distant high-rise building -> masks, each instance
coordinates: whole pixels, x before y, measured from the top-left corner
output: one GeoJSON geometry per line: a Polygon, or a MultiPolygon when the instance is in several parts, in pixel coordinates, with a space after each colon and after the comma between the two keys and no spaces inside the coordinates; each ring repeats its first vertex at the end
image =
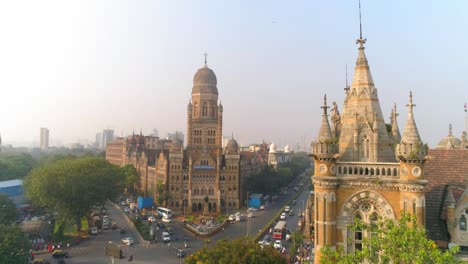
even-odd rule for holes
{"type": "Polygon", "coordinates": [[[184,139],[184,133],[180,131],[177,131],[173,133],[168,133],[167,138],[168,139],[172,140],[174,139],[178,139],[183,141],[184,139]]]}
{"type": "Polygon", "coordinates": [[[100,148],[102,144],[102,132],[98,132],[97,134],[96,132],[96,139],[95,144],[96,148],[100,148]]]}
{"type": "Polygon", "coordinates": [[[47,128],[40,128],[40,147],[42,151],[47,151],[49,147],[49,129],[47,128]]]}
{"type": "Polygon", "coordinates": [[[152,134],[151,132],[150,136],[155,137],[159,137],[159,131],[157,129],[153,129],[152,134]]]}
{"type": "Polygon", "coordinates": [[[102,133],[102,137],[100,149],[105,149],[108,141],[112,141],[114,138],[114,130],[110,129],[104,129],[102,133]]]}

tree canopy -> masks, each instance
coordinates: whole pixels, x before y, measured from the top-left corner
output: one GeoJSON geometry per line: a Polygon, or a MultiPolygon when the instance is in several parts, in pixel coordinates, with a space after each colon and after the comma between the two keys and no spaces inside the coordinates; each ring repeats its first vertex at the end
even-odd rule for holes
{"type": "Polygon", "coordinates": [[[0,194],[0,224],[4,224],[6,225],[11,224],[16,220],[18,216],[18,212],[15,205],[6,195],[0,194]]]}
{"type": "Polygon", "coordinates": [[[5,264],[25,264],[29,263],[29,252],[30,246],[29,241],[27,237],[17,225],[10,225],[0,224],[0,263],[5,264]]]}
{"type": "Polygon", "coordinates": [[[33,168],[37,166],[37,161],[30,154],[24,153],[16,153],[12,154],[0,153],[0,181],[5,181],[15,179],[21,179],[27,175],[33,168]]]}
{"type": "Polygon", "coordinates": [[[262,249],[258,243],[248,238],[240,238],[235,240],[227,240],[227,239],[219,241],[211,248],[205,247],[201,250],[189,256],[185,259],[185,263],[190,264],[228,264],[232,263],[267,264],[287,264],[287,259],[271,246],[266,246],[262,249]]]}
{"type": "Polygon", "coordinates": [[[113,199],[122,191],[124,182],[124,172],[118,167],[111,164],[102,158],[92,157],[83,157],[74,159],[62,159],[43,166],[33,170],[24,180],[23,184],[26,195],[33,204],[57,212],[61,218],[74,220],[79,230],[81,229],[81,217],[90,212],[93,205],[97,205],[104,204],[107,199],[113,199]]]}
{"type": "Polygon", "coordinates": [[[337,264],[366,263],[393,263],[406,264],[419,263],[423,264],[430,263],[444,264],[449,263],[457,263],[455,256],[460,247],[455,247],[444,252],[437,248],[436,244],[431,240],[426,237],[425,230],[416,226],[416,221],[415,217],[405,216],[396,221],[390,219],[384,220],[380,220],[375,224],[366,224],[357,219],[350,229],[353,230],[361,230],[368,234],[372,234],[371,238],[364,236],[362,249],[354,254],[344,254],[342,246],[336,251],[325,246],[321,251],[322,255],[321,259],[321,263],[326,264],[339,263],[337,264]]]}
{"type": "Polygon", "coordinates": [[[122,168],[124,174],[125,180],[124,185],[125,183],[125,188],[127,188],[127,191],[133,194],[139,189],[135,187],[138,185],[140,179],[137,171],[135,167],[131,164],[128,164],[123,167],[122,168]]]}

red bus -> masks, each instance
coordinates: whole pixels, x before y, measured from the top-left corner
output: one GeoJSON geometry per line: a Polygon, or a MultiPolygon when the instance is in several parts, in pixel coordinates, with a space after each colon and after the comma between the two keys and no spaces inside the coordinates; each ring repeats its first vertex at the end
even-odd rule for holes
{"type": "Polygon", "coordinates": [[[283,237],[286,227],[286,221],[279,221],[274,228],[273,233],[273,239],[283,239],[283,237]]]}

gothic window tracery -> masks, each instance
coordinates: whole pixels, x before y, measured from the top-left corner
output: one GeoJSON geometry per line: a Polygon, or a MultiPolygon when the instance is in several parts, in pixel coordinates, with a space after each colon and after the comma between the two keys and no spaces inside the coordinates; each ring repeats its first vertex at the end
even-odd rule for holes
{"type": "Polygon", "coordinates": [[[462,214],[460,218],[460,221],[459,226],[460,230],[465,231],[467,230],[467,220],[465,214],[462,214]]]}

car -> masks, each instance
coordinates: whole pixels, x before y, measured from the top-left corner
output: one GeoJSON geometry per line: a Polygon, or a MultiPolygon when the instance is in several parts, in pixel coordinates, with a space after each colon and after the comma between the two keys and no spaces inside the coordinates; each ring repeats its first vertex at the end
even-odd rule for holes
{"type": "Polygon", "coordinates": [[[156,226],[162,229],[166,228],[165,227],[164,223],[158,222],[157,221],[156,226]]]}
{"type": "Polygon", "coordinates": [[[286,206],[284,211],[286,212],[286,213],[290,211],[290,206],[286,206]]]}
{"type": "Polygon", "coordinates": [[[259,208],[260,210],[264,210],[265,209],[265,205],[261,205],[259,208]]]}
{"type": "Polygon", "coordinates": [[[150,218],[149,216],[147,220],[150,222],[156,222],[157,220],[154,216],[150,216],[150,218]]]}
{"type": "Polygon", "coordinates": [[[249,218],[253,218],[255,215],[251,212],[247,214],[248,219],[249,218]]]}
{"type": "Polygon", "coordinates": [[[134,243],[134,242],[133,238],[129,237],[124,238],[122,239],[122,243],[128,245],[133,245],[134,243]]]}
{"type": "Polygon", "coordinates": [[[109,224],[110,220],[109,222],[109,218],[104,218],[102,222],[104,224],[109,224]]]}
{"type": "Polygon", "coordinates": [[[129,198],[127,198],[126,201],[127,204],[129,204],[133,201],[129,198]]]}
{"type": "Polygon", "coordinates": [[[247,211],[251,212],[258,211],[258,209],[254,207],[251,207],[247,209],[249,210],[247,211]]]}
{"type": "Polygon", "coordinates": [[[64,252],[61,250],[54,250],[52,254],[52,257],[56,259],[61,258],[68,258],[70,257],[68,253],[69,252],[64,252]]]}
{"type": "Polygon", "coordinates": [[[271,236],[269,235],[265,235],[262,240],[261,239],[263,245],[270,245],[271,241],[271,236]]]}
{"type": "Polygon", "coordinates": [[[291,204],[294,205],[296,205],[296,200],[293,200],[291,204]]]}
{"type": "Polygon", "coordinates": [[[162,220],[163,222],[168,223],[172,222],[172,219],[171,218],[163,217],[162,220]]]}
{"type": "Polygon", "coordinates": [[[92,227],[90,232],[91,232],[92,235],[97,235],[98,233],[98,228],[96,227],[92,227]]]}
{"type": "Polygon", "coordinates": [[[171,241],[170,234],[167,232],[162,232],[162,238],[163,242],[167,243],[171,241]]]}
{"type": "Polygon", "coordinates": [[[278,250],[280,250],[282,248],[282,244],[281,240],[275,240],[273,247],[278,250]]]}
{"type": "Polygon", "coordinates": [[[290,210],[288,214],[289,216],[293,216],[294,214],[294,210],[290,210]]]}
{"type": "Polygon", "coordinates": [[[282,220],[286,219],[286,214],[284,211],[280,216],[281,221],[282,220]]]}
{"type": "Polygon", "coordinates": [[[126,203],[123,199],[121,202],[122,207],[123,206],[127,205],[126,204],[126,203]]]}
{"type": "Polygon", "coordinates": [[[126,230],[124,229],[120,229],[120,234],[125,234],[126,232],[126,230]]]}
{"type": "Polygon", "coordinates": [[[228,220],[231,221],[235,221],[235,215],[229,215],[228,220]]]}
{"type": "Polygon", "coordinates": [[[123,210],[125,211],[123,212],[129,213],[130,212],[130,208],[129,207],[125,207],[123,210]]]}
{"type": "Polygon", "coordinates": [[[165,227],[165,232],[169,233],[170,235],[174,235],[175,234],[174,230],[170,227],[166,228],[165,227]]]}

